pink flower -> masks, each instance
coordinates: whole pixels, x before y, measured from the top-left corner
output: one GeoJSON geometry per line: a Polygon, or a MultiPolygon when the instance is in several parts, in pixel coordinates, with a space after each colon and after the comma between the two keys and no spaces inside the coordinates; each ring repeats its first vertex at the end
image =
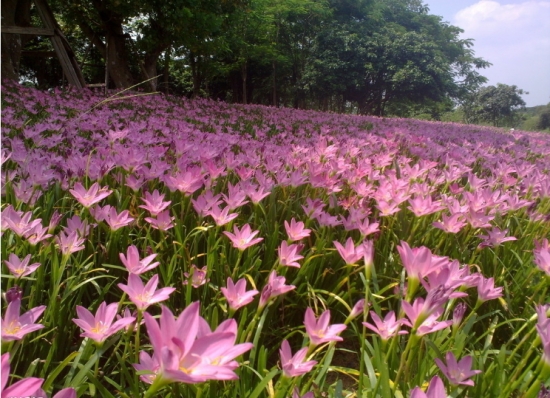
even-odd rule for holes
{"type": "Polygon", "coordinates": [[[490,247],[494,247],[498,246],[502,243],[508,241],[513,241],[518,239],[515,237],[505,237],[506,233],[508,233],[508,228],[502,231],[496,227],[491,230],[487,231],[488,235],[478,235],[478,237],[485,240],[479,244],[478,248],[490,247]]]}
{"type": "Polygon", "coordinates": [[[452,233],[456,234],[466,225],[466,221],[462,221],[463,214],[459,213],[455,213],[449,216],[445,214],[442,215],[442,222],[433,222],[432,225],[436,228],[440,229],[448,233],[452,233]]]}
{"type": "Polygon", "coordinates": [[[200,302],[195,302],[186,308],[176,320],[169,309],[163,306],[159,322],[146,312],[143,316],[154,352],[152,357],[142,351],[140,355],[140,364],[134,364],[135,369],[139,371],[147,371],[151,373],[142,375],[141,379],[147,383],[152,383],[159,378],[161,383],[167,384],[172,382],[193,383],[198,383],[210,380],[235,380],[238,376],[233,372],[239,365],[234,359],[252,348],[252,344],[248,343],[235,345],[238,330],[236,322],[232,319],[222,322],[214,332],[210,331],[208,324],[199,314],[200,302]]]}
{"type": "Polygon", "coordinates": [[[296,288],[294,285],[285,285],[286,280],[284,276],[277,276],[276,271],[272,271],[269,276],[267,283],[262,290],[259,305],[260,308],[263,308],[268,302],[272,298],[283,294],[296,288]]]}
{"type": "Polygon", "coordinates": [[[41,264],[39,263],[34,263],[29,266],[31,255],[29,254],[21,261],[17,255],[11,253],[9,256],[9,260],[4,260],[4,262],[10,271],[16,278],[20,278],[28,275],[35,271],[41,264]]]}
{"type": "Polygon", "coordinates": [[[76,310],[79,318],[73,318],[73,322],[85,331],[81,335],[81,337],[87,337],[98,343],[101,343],[110,336],[114,334],[128,325],[135,321],[135,317],[124,317],[113,323],[117,312],[118,303],[112,303],[108,305],[104,302],[102,302],[99,307],[95,316],[87,309],[81,306],[76,306],[76,310]]]}
{"type": "Polygon", "coordinates": [[[145,192],[145,198],[141,198],[145,203],[145,205],[141,205],[138,207],[148,210],[152,216],[157,216],[161,212],[167,208],[171,203],[171,201],[164,202],[163,200],[165,195],[159,193],[159,191],[155,189],[152,194],[145,192]]]}
{"type": "Polygon", "coordinates": [[[317,320],[313,311],[309,306],[306,310],[304,322],[305,328],[310,340],[310,345],[315,346],[326,342],[335,341],[343,341],[342,337],[337,335],[347,328],[345,324],[339,324],[329,325],[330,319],[330,309],[323,312],[318,321],[317,320]]]}
{"type": "Polygon", "coordinates": [[[362,257],[364,253],[364,249],[362,245],[360,245],[356,248],[353,241],[351,237],[347,239],[345,247],[343,245],[336,241],[333,242],[335,246],[339,253],[346,263],[346,264],[351,265],[357,263],[362,257]]]}
{"type": "Polygon", "coordinates": [[[371,317],[375,325],[365,322],[361,323],[366,327],[377,333],[383,340],[388,340],[392,337],[399,335],[407,334],[409,332],[398,329],[403,325],[412,326],[406,319],[401,319],[396,322],[396,317],[394,311],[390,311],[385,317],[383,322],[376,312],[370,311],[371,317]]]}
{"type": "Polygon", "coordinates": [[[304,228],[304,223],[300,221],[301,222],[295,222],[297,221],[292,217],[290,224],[285,220],[284,223],[285,229],[287,233],[288,237],[290,241],[296,241],[310,236],[311,230],[304,228]]]}
{"type": "Polygon", "coordinates": [[[34,396],[39,390],[44,381],[43,379],[33,377],[20,380],[8,387],[6,387],[9,378],[10,370],[10,353],[6,353],[1,356],[1,381],[0,396],[5,397],[21,397],[34,396]]]}
{"type": "Polygon", "coordinates": [[[254,238],[260,231],[252,231],[250,226],[251,225],[247,224],[242,227],[241,231],[235,224],[233,230],[234,234],[226,231],[222,232],[232,241],[234,247],[240,250],[244,250],[249,247],[263,240],[263,238],[254,238]]]}
{"type": "Polygon", "coordinates": [[[448,396],[445,390],[444,385],[442,381],[438,376],[434,376],[431,381],[425,394],[419,387],[415,387],[411,392],[410,398],[444,398],[448,396]]]}
{"type": "Polygon", "coordinates": [[[53,236],[48,233],[48,227],[44,227],[40,224],[38,224],[33,227],[25,232],[24,236],[31,245],[35,246],[40,242],[53,236]]]}
{"type": "Polygon", "coordinates": [[[298,261],[305,258],[297,253],[302,249],[303,245],[293,244],[289,246],[284,240],[278,248],[278,252],[279,262],[281,265],[286,266],[300,268],[298,261]]]}
{"type": "Polygon", "coordinates": [[[543,239],[540,243],[535,241],[535,248],[533,251],[534,257],[534,261],[537,266],[548,275],[550,276],[550,248],[549,244],[548,239],[543,239]]]}
{"type": "Polygon", "coordinates": [[[36,324],[36,320],[40,317],[46,308],[46,306],[35,307],[22,315],[20,315],[21,299],[15,299],[9,303],[1,326],[1,338],[3,342],[18,340],[21,340],[27,334],[40,329],[44,328],[44,325],[36,324]]]}
{"type": "Polygon", "coordinates": [[[126,256],[122,253],[118,254],[122,262],[128,270],[129,272],[134,274],[139,275],[152,269],[156,268],[160,263],[158,262],[152,263],[153,259],[157,256],[157,254],[153,254],[146,257],[142,260],[139,259],[139,253],[137,247],[133,245],[128,247],[126,256]]]}
{"type": "Polygon", "coordinates": [[[63,255],[68,255],[84,249],[85,248],[84,244],[87,240],[83,238],[80,238],[77,231],[73,231],[67,236],[62,230],[57,237],[57,242],[60,250],[63,255]]]}
{"type": "Polygon", "coordinates": [[[545,305],[540,305],[536,306],[537,318],[537,323],[536,328],[542,344],[543,350],[543,354],[542,358],[545,363],[550,367],[550,320],[548,317],[548,312],[550,312],[550,304],[545,305]]]}
{"type": "Polygon", "coordinates": [[[220,290],[227,300],[230,308],[235,311],[240,308],[248,304],[253,301],[255,295],[259,293],[257,290],[246,291],[246,278],[239,279],[235,285],[233,281],[229,276],[227,279],[227,287],[221,287],[220,290]]]}
{"type": "Polygon", "coordinates": [[[92,185],[89,190],[86,190],[80,182],[78,182],[74,185],[74,189],[69,190],[72,195],[85,207],[88,208],[94,204],[97,203],[112,193],[107,187],[99,188],[99,184],[97,182],[92,185]]]}
{"type": "Polygon", "coordinates": [[[160,212],[157,216],[157,218],[145,217],[145,221],[149,223],[153,228],[163,231],[165,231],[174,227],[173,222],[176,218],[170,216],[170,210],[160,212]]]}
{"type": "Polygon", "coordinates": [[[124,210],[118,214],[115,207],[111,207],[108,212],[105,220],[110,227],[113,232],[131,223],[135,219],[129,216],[129,210],[124,210]]]}
{"type": "Polygon", "coordinates": [[[463,385],[474,386],[474,382],[470,378],[482,372],[479,370],[471,370],[472,362],[472,356],[467,356],[463,358],[458,362],[453,353],[449,351],[446,354],[446,365],[438,358],[435,359],[436,364],[447,378],[452,385],[463,385]]]}
{"type": "Polygon", "coordinates": [[[211,216],[212,216],[217,226],[222,226],[228,223],[232,220],[238,217],[238,213],[229,213],[230,209],[229,207],[225,207],[222,211],[218,206],[214,206],[211,210],[206,213],[211,216]]]}
{"type": "Polygon", "coordinates": [[[24,213],[20,211],[15,211],[10,204],[2,213],[1,217],[2,221],[2,230],[6,229],[10,229],[19,236],[24,236],[28,232],[41,224],[41,219],[31,220],[32,212],[28,212],[24,213]]]}
{"type": "Polygon", "coordinates": [[[207,265],[199,269],[196,265],[192,264],[190,269],[190,273],[184,272],[184,276],[187,280],[183,281],[183,285],[187,285],[190,281],[193,288],[197,288],[203,285],[209,281],[207,277],[207,265]]]}
{"type": "Polygon", "coordinates": [[[204,182],[203,177],[200,173],[200,170],[193,169],[181,174],[181,172],[174,176],[168,176],[166,182],[171,190],[177,189],[181,192],[186,195],[191,195],[196,191],[203,186],[204,182]]]}
{"type": "Polygon", "coordinates": [[[480,275],[477,282],[478,298],[479,301],[484,302],[490,300],[495,299],[502,296],[502,287],[496,288],[494,286],[494,278],[485,278],[481,275],[480,275]]]}
{"type": "Polygon", "coordinates": [[[307,354],[308,349],[309,348],[305,347],[296,352],[293,357],[290,346],[287,340],[283,340],[280,350],[281,365],[283,373],[286,377],[294,377],[302,375],[309,372],[317,363],[317,361],[311,361],[303,362],[307,354]]]}
{"type": "Polygon", "coordinates": [[[138,275],[130,273],[128,279],[128,285],[118,284],[119,288],[128,294],[129,298],[137,307],[139,311],[144,311],[149,305],[163,301],[168,299],[170,294],[176,290],[175,288],[171,288],[169,287],[156,290],[158,283],[158,275],[156,274],[149,280],[145,286],[138,275]]]}

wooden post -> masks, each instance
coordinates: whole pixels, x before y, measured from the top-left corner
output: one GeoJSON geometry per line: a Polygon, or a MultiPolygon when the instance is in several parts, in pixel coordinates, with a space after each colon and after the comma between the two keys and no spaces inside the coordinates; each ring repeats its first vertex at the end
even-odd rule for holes
{"type": "Polygon", "coordinates": [[[75,57],[69,44],[59,27],[52,12],[47,3],[47,0],[33,0],[36,6],[44,26],[43,28],[39,27],[1,26],[1,32],[8,34],[22,34],[46,36],[50,37],[55,53],[60,61],[63,72],[70,84],[80,89],[85,87],[86,85],[75,57]]]}

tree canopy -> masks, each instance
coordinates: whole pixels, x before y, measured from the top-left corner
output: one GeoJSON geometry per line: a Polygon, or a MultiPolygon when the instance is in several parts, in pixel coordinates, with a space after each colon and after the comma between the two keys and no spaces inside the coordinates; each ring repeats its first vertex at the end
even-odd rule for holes
{"type": "MultiPolygon", "coordinates": [[[[202,96],[238,102],[338,111],[354,111],[365,114],[402,116],[421,110],[435,115],[472,95],[486,80],[478,71],[490,64],[474,54],[472,41],[460,38],[461,29],[443,22],[441,18],[430,14],[428,7],[418,0],[85,0],[71,2],[49,0],[62,29],[75,52],[88,84],[104,81],[104,64],[107,59],[111,86],[124,88],[149,79],[145,88],[192,96],[202,96]]],[[[5,57],[3,45],[2,70],[3,76],[16,78],[19,74],[44,86],[60,84],[62,75],[53,68],[47,76],[43,72],[50,61],[21,58],[21,46],[8,47],[5,57]]],[[[29,0],[6,0],[1,13],[9,18],[9,24],[24,26],[38,22],[29,0]]],[[[26,44],[36,49],[48,50],[48,41],[38,37],[26,44]]],[[[13,40],[14,35],[2,34],[2,40],[13,40]]]]}

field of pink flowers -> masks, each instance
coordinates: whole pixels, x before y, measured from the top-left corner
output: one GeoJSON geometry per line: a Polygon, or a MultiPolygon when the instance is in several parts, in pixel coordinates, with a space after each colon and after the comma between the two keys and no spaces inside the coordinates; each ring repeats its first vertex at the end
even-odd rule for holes
{"type": "Polygon", "coordinates": [[[42,91],[8,85],[2,86],[2,205],[1,222],[2,294],[2,397],[302,397],[548,397],[550,384],[550,135],[402,119],[384,119],[145,95],[122,99],[102,97],[91,92],[42,91]]]}

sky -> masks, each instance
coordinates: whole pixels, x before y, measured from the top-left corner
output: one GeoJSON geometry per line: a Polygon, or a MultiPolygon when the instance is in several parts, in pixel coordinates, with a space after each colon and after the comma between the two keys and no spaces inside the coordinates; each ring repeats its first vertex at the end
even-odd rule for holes
{"type": "Polygon", "coordinates": [[[550,0],[423,0],[430,10],[430,14],[442,16],[444,21],[464,29],[462,37],[474,39],[474,54],[492,63],[491,67],[479,71],[490,80],[486,84],[493,85],[500,83],[517,86],[530,94],[521,96],[528,106],[544,105],[550,102],[550,0]]]}

